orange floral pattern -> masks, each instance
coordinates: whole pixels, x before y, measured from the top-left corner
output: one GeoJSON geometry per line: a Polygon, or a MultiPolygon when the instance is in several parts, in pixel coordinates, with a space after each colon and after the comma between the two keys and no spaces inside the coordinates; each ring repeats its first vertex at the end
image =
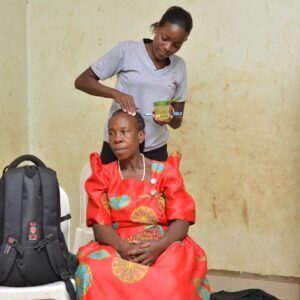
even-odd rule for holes
{"type": "Polygon", "coordinates": [[[148,271],[149,267],[144,265],[139,264],[119,258],[115,257],[112,262],[112,271],[115,277],[117,278],[121,281],[130,284],[130,283],[134,283],[141,280],[143,278],[144,278],[148,271]]]}
{"type": "Polygon", "coordinates": [[[145,206],[140,206],[132,211],[130,218],[132,222],[134,222],[144,224],[157,224],[157,216],[153,209],[150,208],[145,206]]]}
{"type": "Polygon", "coordinates": [[[146,228],[144,231],[136,233],[136,234],[127,239],[128,241],[135,240],[140,240],[138,241],[147,240],[159,240],[163,236],[162,229],[160,229],[161,225],[160,227],[156,226],[152,226],[154,227],[146,228]]]}

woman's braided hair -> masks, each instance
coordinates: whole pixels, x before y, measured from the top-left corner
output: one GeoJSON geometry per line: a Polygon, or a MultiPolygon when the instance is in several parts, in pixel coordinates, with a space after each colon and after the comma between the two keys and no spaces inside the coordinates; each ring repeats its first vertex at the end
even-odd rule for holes
{"type": "MultiPolygon", "coordinates": [[[[141,131],[145,129],[145,123],[144,119],[141,114],[137,111],[135,112],[137,113],[133,116],[132,116],[136,121],[138,126],[138,130],[141,131]]],[[[114,117],[116,115],[120,113],[126,113],[121,109],[116,110],[111,116],[110,119],[114,117]]]]}

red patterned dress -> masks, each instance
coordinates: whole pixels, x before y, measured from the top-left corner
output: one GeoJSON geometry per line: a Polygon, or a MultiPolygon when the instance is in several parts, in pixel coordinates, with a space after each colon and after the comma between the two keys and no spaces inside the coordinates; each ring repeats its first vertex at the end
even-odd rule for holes
{"type": "MultiPolygon", "coordinates": [[[[94,153],[91,157],[92,174],[86,183],[86,188],[89,198],[87,213],[87,225],[91,226],[95,223],[111,226],[123,239],[148,240],[156,240],[161,238],[168,227],[168,221],[176,219],[185,220],[193,224],[195,220],[195,207],[194,202],[190,195],[186,192],[179,168],[180,157],[176,154],[169,157],[166,163],[152,161],[152,169],[151,180],[142,181],[130,178],[122,179],[120,175],[117,162],[106,165],[102,165],[98,154],[94,153]]],[[[153,265],[147,266],[122,259],[113,247],[99,244],[98,242],[92,242],[80,248],[77,257],[79,265],[75,275],[78,299],[91,300],[105,299],[112,300],[124,299],[128,300],[143,299],[178,300],[201,299],[206,300],[210,298],[210,291],[208,283],[205,277],[207,270],[207,263],[204,251],[187,235],[182,241],[172,243],[157,259],[153,265]]]]}

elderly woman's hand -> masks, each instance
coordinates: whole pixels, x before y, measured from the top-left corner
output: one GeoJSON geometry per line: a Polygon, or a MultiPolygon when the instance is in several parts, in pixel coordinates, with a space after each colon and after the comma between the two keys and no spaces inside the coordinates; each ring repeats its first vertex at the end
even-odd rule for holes
{"type": "Polygon", "coordinates": [[[148,242],[136,241],[130,241],[122,240],[119,245],[117,250],[121,257],[126,260],[131,260],[131,261],[135,258],[135,254],[131,254],[134,253],[135,253],[135,251],[141,247],[142,248],[148,247],[149,245],[149,243],[148,242]]]}
{"type": "Polygon", "coordinates": [[[165,249],[163,245],[160,241],[153,240],[150,240],[146,241],[140,241],[136,243],[138,247],[129,251],[128,254],[132,257],[131,261],[145,265],[151,265],[155,262],[158,257],[165,249]]]}

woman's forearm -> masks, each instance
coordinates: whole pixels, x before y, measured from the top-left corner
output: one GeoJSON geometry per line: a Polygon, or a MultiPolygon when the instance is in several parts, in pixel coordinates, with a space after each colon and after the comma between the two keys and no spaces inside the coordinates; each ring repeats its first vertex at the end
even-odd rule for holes
{"type": "Polygon", "coordinates": [[[113,247],[118,251],[121,249],[123,241],[115,231],[110,227],[106,225],[94,224],[93,226],[93,230],[95,238],[96,241],[100,243],[105,245],[109,245],[113,247]]]}
{"type": "Polygon", "coordinates": [[[180,220],[172,220],[167,230],[164,235],[160,241],[163,248],[165,249],[169,247],[173,242],[182,240],[187,234],[188,232],[189,227],[189,223],[188,221],[180,220]]]}
{"type": "Polygon", "coordinates": [[[175,102],[171,104],[174,112],[179,113],[181,113],[182,115],[174,115],[174,116],[168,125],[172,128],[175,129],[179,128],[181,126],[183,118],[183,112],[184,110],[185,102],[175,102]]]}

